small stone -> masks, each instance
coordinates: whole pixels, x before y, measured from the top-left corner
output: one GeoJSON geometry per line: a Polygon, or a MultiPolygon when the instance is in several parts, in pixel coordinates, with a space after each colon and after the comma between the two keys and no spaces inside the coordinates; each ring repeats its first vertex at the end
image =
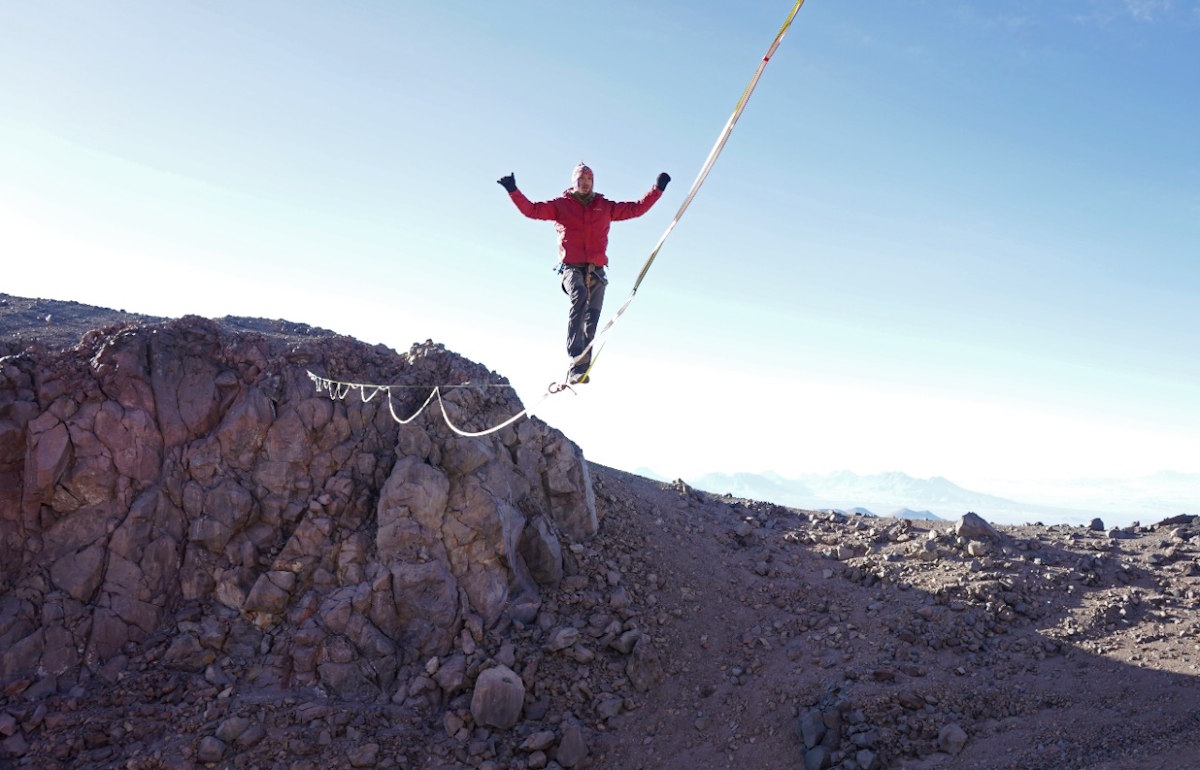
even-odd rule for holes
{"type": "Polygon", "coordinates": [[[23,734],[19,732],[0,741],[0,753],[7,756],[14,757],[23,756],[29,752],[30,747],[23,734]]]}
{"type": "Polygon", "coordinates": [[[256,724],[249,727],[242,733],[237,738],[233,743],[237,748],[243,750],[257,746],[266,736],[266,731],[264,727],[256,724]]]}
{"type": "Polygon", "coordinates": [[[877,746],[879,739],[879,732],[875,730],[867,730],[867,731],[854,734],[851,738],[851,742],[856,746],[862,748],[873,748],[877,746]]]}
{"type": "Polygon", "coordinates": [[[565,627],[559,629],[553,633],[547,645],[547,649],[551,651],[560,651],[571,647],[578,641],[580,634],[577,628],[569,627],[565,627]]]}
{"type": "Polygon", "coordinates": [[[620,697],[613,697],[602,700],[597,706],[597,714],[604,719],[610,719],[616,717],[622,712],[624,705],[624,699],[620,697]]]}
{"type": "Polygon", "coordinates": [[[378,744],[374,743],[369,743],[359,747],[351,749],[347,752],[347,759],[351,767],[356,768],[371,768],[377,765],[380,748],[378,744]]]}
{"type": "Polygon", "coordinates": [[[588,756],[588,749],[581,728],[577,725],[571,724],[564,730],[555,755],[556,761],[565,768],[571,768],[576,766],[588,756]]]}
{"type": "Polygon", "coordinates": [[[247,730],[250,724],[248,719],[241,717],[231,717],[221,722],[218,727],[215,734],[217,738],[226,743],[230,743],[234,741],[247,730]]]}
{"type": "Polygon", "coordinates": [[[526,738],[520,745],[520,750],[528,752],[540,751],[544,751],[552,746],[554,742],[555,736],[553,732],[547,730],[533,733],[526,738]]]}
{"type": "Polygon", "coordinates": [[[989,545],[985,542],[972,540],[967,545],[967,553],[973,557],[980,557],[988,555],[991,549],[989,545]]]}
{"type": "Polygon", "coordinates": [[[227,745],[214,736],[205,736],[200,742],[197,752],[197,757],[201,762],[210,763],[220,762],[227,745]]]}
{"type": "Polygon", "coordinates": [[[619,652],[623,654],[630,654],[642,635],[635,628],[624,633],[610,645],[619,652]]]}
{"type": "Polygon", "coordinates": [[[806,748],[813,748],[821,744],[827,729],[820,712],[816,710],[811,710],[804,713],[797,722],[796,728],[806,748]]]}
{"type": "Polygon", "coordinates": [[[647,639],[641,639],[634,647],[625,668],[626,674],[634,688],[640,692],[647,692],[656,683],[661,680],[663,673],[662,663],[653,647],[647,639]]]}
{"type": "Polygon", "coordinates": [[[448,711],[443,716],[443,727],[447,735],[452,737],[457,734],[460,729],[464,726],[464,720],[452,711],[448,711]]]}
{"type": "Polygon", "coordinates": [[[804,756],[804,764],[805,770],[827,770],[831,767],[832,761],[829,749],[824,746],[817,746],[807,751],[804,756]]]}
{"type": "Polygon", "coordinates": [[[960,753],[964,747],[968,739],[966,732],[957,724],[952,723],[945,726],[939,731],[938,741],[939,748],[943,751],[952,755],[956,755],[960,753]]]}
{"type": "Polygon", "coordinates": [[[454,655],[442,663],[433,678],[445,695],[452,696],[465,688],[467,679],[466,671],[467,667],[466,659],[461,655],[454,655]]]}

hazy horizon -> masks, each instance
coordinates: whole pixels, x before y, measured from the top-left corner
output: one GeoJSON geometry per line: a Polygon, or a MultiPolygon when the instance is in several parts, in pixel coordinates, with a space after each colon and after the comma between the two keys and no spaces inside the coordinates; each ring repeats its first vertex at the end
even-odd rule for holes
{"type": "MultiPolygon", "coordinates": [[[[787,474],[776,471],[716,471],[669,478],[645,466],[627,471],[664,482],[678,478],[716,494],[724,494],[731,489],[703,487],[709,479],[742,476],[769,481],[777,478],[787,482],[802,482],[816,478],[826,480],[848,474],[866,483],[894,475],[919,483],[945,481],[968,494],[950,503],[934,501],[909,492],[888,495],[886,490],[864,491],[858,495],[832,496],[815,491],[791,495],[793,499],[808,507],[848,509],[862,506],[877,515],[887,515],[897,509],[927,510],[944,519],[959,517],[969,509],[1002,523],[1011,524],[1038,521],[1047,524],[1087,524],[1093,516],[1103,519],[1106,525],[1124,527],[1134,523],[1149,524],[1181,514],[1200,515],[1200,475],[1166,470],[1142,476],[1040,480],[1037,486],[1014,487],[1015,493],[1008,490],[968,488],[945,476],[918,477],[899,471],[861,475],[849,469],[827,473],[787,474]],[[1174,488],[1144,487],[1165,475],[1178,477],[1174,488]]],[[[784,500],[770,500],[770,487],[757,490],[768,495],[765,501],[786,504],[784,500]]]]}

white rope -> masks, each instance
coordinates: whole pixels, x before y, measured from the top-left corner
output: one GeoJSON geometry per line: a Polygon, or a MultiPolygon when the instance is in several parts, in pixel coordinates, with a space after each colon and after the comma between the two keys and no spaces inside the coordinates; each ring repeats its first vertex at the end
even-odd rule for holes
{"type": "Polygon", "coordinates": [[[404,425],[411,422],[424,411],[435,396],[440,397],[439,389],[435,387],[431,392],[429,396],[419,409],[411,416],[407,419],[402,419],[396,414],[393,403],[391,388],[386,388],[389,412],[394,420],[399,424],[404,425]]]}
{"type": "MultiPolygon", "coordinates": [[[[451,430],[460,436],[469,437],[478,437],[488,435],[503,429],[520,419],[528,415],[530,411],[529,407],[525,409],[496,426],[480,431],[475,432],[465,431],[454,425],[447,413],[445,405],[439,394],[438,399],[444,421],[451,430]]],[[[543,396],[539,404],[549,397],[549,393],[543,396]]]]}
{"type": "MultiPolygon", "coordinates": [[[[532,407],[527,407],[498,425],[479,431],[467,431],[454,424],[449,415],[442,394],[442,386],[433,386],[424,403],[409,417],[403,418],[396,412],[393,401],[392,389],[408,389],[426,386],[396,385],[383,385],[343,382],[320,376],[306,369],[308,377],[314,382],[317,393],[327,392],[331,400],[343,400],[351,391],[358,391],[363,402],[367,403],[381,392],[386,393],[389,412],[394,421],[401,425],[409,424],[424,412],[436,398],[438,402],[442,416],[447,426],[457,435],[471,438],[485,436],[499,431],[521,419],[532,414],[533,410],[554,393],[548,392],[532,407]],[[367,395],[369,389],[371,394],[367,395]]],[[[473,387],[469,385],[445,386],[449,388],[473,387]]]]}

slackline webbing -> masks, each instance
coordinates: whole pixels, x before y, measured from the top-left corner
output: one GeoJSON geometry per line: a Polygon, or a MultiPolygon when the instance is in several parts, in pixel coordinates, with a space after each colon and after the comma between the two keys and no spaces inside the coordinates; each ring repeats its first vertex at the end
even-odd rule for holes
{"type": "MultiPolygon", "coordinates": [[[[768,49],[722,130],[684,200],[642,267],[628,297],[616,312],[575,360],[580,361],[600,343],[632,302],[641,284],[668,237],[680,220],[704,182],[729,138],[765,68],[786,34],[804,1],[797,0],[768,49]]],[[[340,400],[352,391],[358,391],[365,404],[381,392],[386,393],[390,414],[397,423],[406,424],[415,419],[436,399],[448,427],[459,436],[478,437],[499,431],[530,413],[552,395],[571,389],[566,382],[553,382],[539,401],[532,406],[527,407],[498,425],[481,431],[465,431],[454,425],[449,418],[442,397],[443,386],[434,386],[420,409],[405,419],[396,414],[392,400],[392,390],[411,386],[393,386],[343,382],[319,376],[308,370],[308,377],[316,383],[317,392],[327,391],[331,399],[340,400]]],[[[588,374],[599,356],[599,352],[591,357],[588,374]]],[[[475,386],[445,386],[446,388],[475,386]]]]}
{"type": "MultiPolygon", "coordinates": [[[[683,202],[655,246],[638,275],[630,294],[614,315],[595,336],[593,340],[575,360],[581,361],[609,331],[632,302],[641,284],[666,240],[690,205],[721,153],[770,59],[774,54],[805,0],[797,0],[762,59],[719,136],[683,202]]],[[[589,373],[598,357],[598,353],[592,358],[589,373]]]]}

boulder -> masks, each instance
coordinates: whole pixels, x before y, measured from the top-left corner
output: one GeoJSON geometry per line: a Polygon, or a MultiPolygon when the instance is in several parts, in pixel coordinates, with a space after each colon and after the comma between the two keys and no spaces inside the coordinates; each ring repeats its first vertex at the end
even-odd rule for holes
{"type": "Polygon", "coordinates": [[[960,518],[955,527],[955,534],[959,537],[967,539],[994,539],[999,537],[998,532],[978,514],[969,512],[960,518]]]}
{"type": "Polygon", "coordinates": [[[526,690],[524,682],[515,672],[502,664],[482,671],[476,680],[471,701],[471,713],[476,723],[485,726],[506,730],[512,728],[520,719],[526,690]]]}

